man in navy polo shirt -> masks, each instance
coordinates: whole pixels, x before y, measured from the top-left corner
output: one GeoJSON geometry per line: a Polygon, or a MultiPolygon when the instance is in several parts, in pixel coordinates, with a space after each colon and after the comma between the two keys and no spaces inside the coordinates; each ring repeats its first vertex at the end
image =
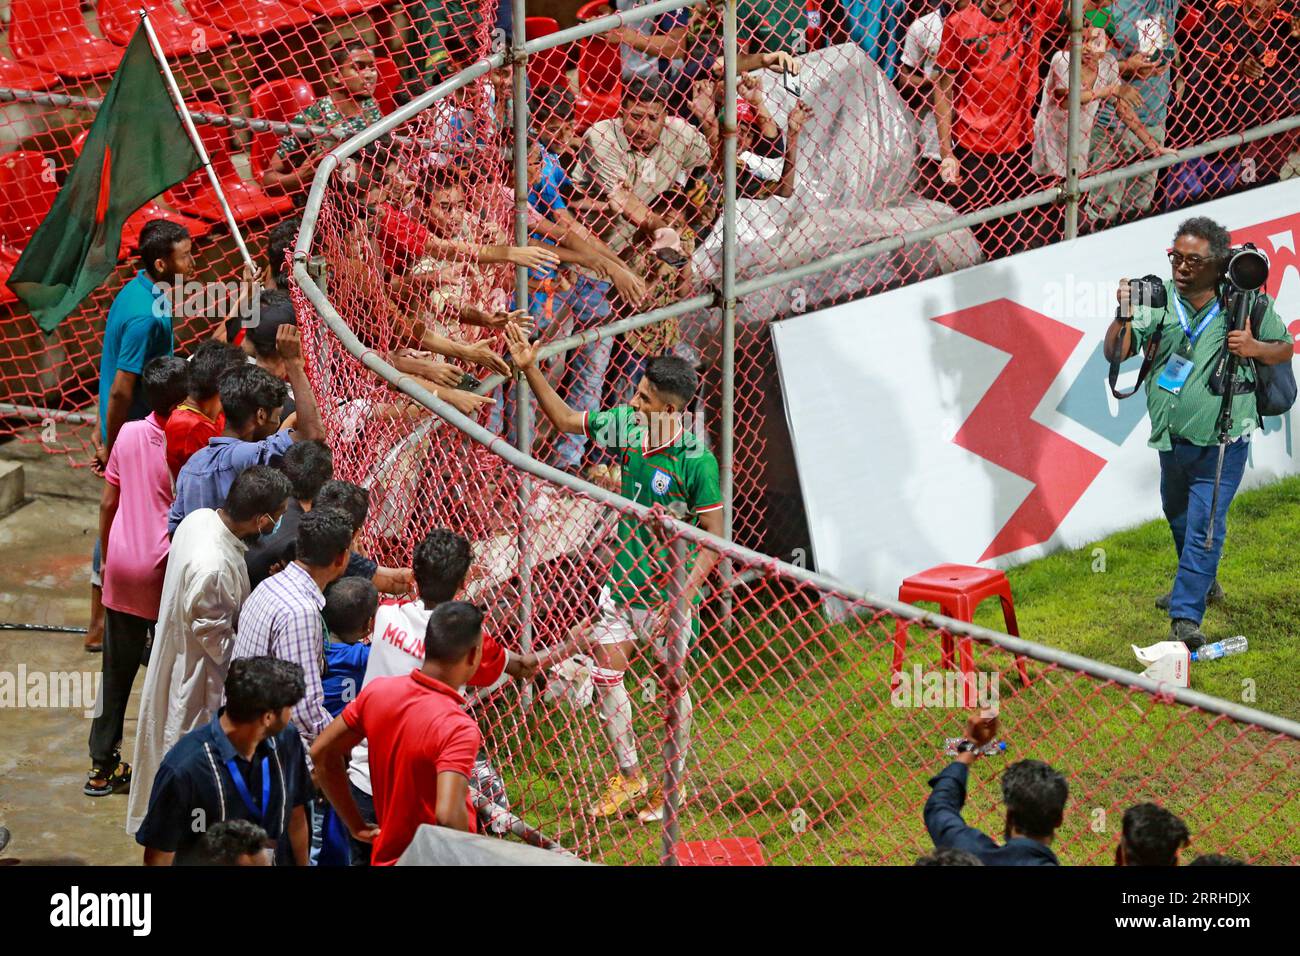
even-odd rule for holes
{"type": "Polygon", "coordinates": [[[1002,774],[1001,787],[1006,810],[1003,845],[999,846],[990,836],[964,822],[961,814],[965,802],[969,768],[980,756],[979,749],[995,740],[998,726],[997,718],[972,717],[967,721],[966,736],[958,745],[958,754],[952,763],[929,781],[932,791],[923,810],[924,822],[937,850],[956,849],[971,853],[987,866],[1054,866],[1060,864],[1050,845],[1061,822],[1068,797],[1068,785],[1062,774],[1039,760],[1022,760],[1008,766],[1002,774]]]}
{"type": "Polygon", "coordinates": [[[266,656],[233,660],[225,683],[226,705],[210,723],[183,736],[165,757],[154,780],[147,814],[135,838],[144,848],[145,865],[182,865],[204,862],[200,847],[206,829],[224,820],[248,820],[260,826],[274,843],[276,865],[307,865],[311,836],[305,809],[314,795],[298,730],[290,722],[290,710],[304,695],[305,681],[301,666],[266,656]]]}

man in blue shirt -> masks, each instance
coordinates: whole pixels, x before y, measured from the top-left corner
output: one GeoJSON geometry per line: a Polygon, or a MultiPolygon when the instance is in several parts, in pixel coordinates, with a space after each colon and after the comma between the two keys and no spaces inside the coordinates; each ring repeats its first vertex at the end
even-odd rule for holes
{"type": "MultiPolygon", "coordinates": [[[[139,384],[143,368],[154,358],[170,356],[174,350],[171,304],[171,288],[196,268],[189,234],[184,227],[166,220],[152,220],[142,229],[139,242],[142,268],[115,297],[107,316],[101,354],[98,415],[99,430],[92,465],[95,473],[102,476],[118,433],[124,422],[146,418],[150,411],[139,384]]],[[[97,540],[92,555],[91,621],[84,646],[89,652],[102,650],[104,619],[100,573],[101,557],[97,540]]]]}
{"type": "Polygon", "coordinates": [[[168,515],[168,534],[172,534],[188,514],[201,508],[220,508],[237,475],[253,465],[278,465],[287,449],[296,441],[325,439],[313,392],[302,359],[298,327],[286,324],[277,330],[277,343],[297,402],[295,428],[281,431],[281,410],[288,393],[285,384],[257,365],[245,365],[228,370],[219,380],[219,392],[226,423],[223,435],[213,438],[187,461],[177,476],[175,498],[168,515]]]}
{"type": "Polygon", "coordinates": [[[141,391],[139,379],[145,365],[154,358],[173,355],[172,305],[169,295],[173,283],[180,281],[195,268],[190,236],[184,227],[166,220],[153,220],[146,224],[140,235],[142,269],[115,297],[106,320],[100,368],[99,403],[99,447],[96,452],[98,470],[102,471],[120,428],[126,421],[142,419],[150,412],[141,391]]]}
{"type": "MultiPolygon", "coordinates": [[[[1109,7],[1115,27],[1112,43],[1120,65],[1121,79],[1136,90],[1141,99],[1135,106],[1138,117],[1156,142],[1165,145],[1173,66],[1177,57],[1174,36],[1182,0],[1114,0],[1109,7]]],[[[1140,215],[1151,209],[1155,197],[1158,173],[1152,172],[1140,177],[1110,184],[1091,191],[1088,195],[1087,210],[1089,216],[1103,225],[1140,215]]],[[[1124,125],[1110,102],[1103,102],[1092,135],[1090,165],[1095,172],[1128,165],[1148,157],[1148,151],[1135,134],[1124,125]]]]}
{"type": "Polygon", "coordinates": [[[290,710],[304,694],[305,680],[299,665],[269,657],[234,659],[225,683],[226,705],[211,722],[183,736],[164,758],[153,783],[147,814],[135,838],[144,848],[145,865],[180,865],[203,862],[199,844],[208,828],[224,820],[247,820],[259,825],[275,844],[275,862],[280,865],[307,865],[310,840],[305,808],[314,794],[298,729],[290,723],[290,710]]]}
{"type": "Polygon", "coordinates": [[[973,717],[967,722],[967,735],[954,762],[929,781],[932,791],[923,811],[923,818],[936,849],[953,848],[973,853],[984,865],[1035,866],[1060,865],[1050,846],[1061,823],[1068,796],[1068,784],[1060,773],[1041,761],[1023,760],[1006,767],[1001,780],[1003,799],[1006,806],[1004,843],[1001,847],[987,834],[964,823],[961,813],[965,801],[969,767],[979,756],[977,748],[995,740],[998,720],[973,717]]]}

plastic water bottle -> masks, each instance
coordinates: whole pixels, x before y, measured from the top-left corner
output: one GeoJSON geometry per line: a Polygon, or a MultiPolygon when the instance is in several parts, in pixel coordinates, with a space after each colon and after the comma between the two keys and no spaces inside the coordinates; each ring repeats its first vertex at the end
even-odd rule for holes
{"type": "MultiPolygon", "coordinates": [[[[992,741],[979,748],[972,751],[980,756],[1000,756],[1007,750],[1007,741],[999,740],[992,741]]],[[[944,751],[946,755],[953,756],[958,755],[957,745],[965,738],[957,737],[952,738],[945,738],[945,746],[944,751]]]]}
{"type": "Polygon", "coordinates": [[[1220,641],[1204,645],[1191,653],[1191,661],[1204,661],[1213,660],[1245,652],[1248,646],[1245,636],[1235,636],[1220,641]]]}

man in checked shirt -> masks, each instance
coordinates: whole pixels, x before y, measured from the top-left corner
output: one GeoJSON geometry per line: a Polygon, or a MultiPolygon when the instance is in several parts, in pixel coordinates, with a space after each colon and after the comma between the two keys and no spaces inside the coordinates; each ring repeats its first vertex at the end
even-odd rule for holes
{"type": "Polygon", "coordinates": [[[240,613],[233,658],[269,656],[298,664],[303,670],[307,690],[292,710],[291,720],[301,734],[306,750],[332,718],[324,705],[322,678],[324,645],[324,624],[321,612],[325,602],[323,590],[343,573],[348,561],[353,532],[352,519],[340,509],[322,508],[305,513],[299,523],[295,560],[257,586],[246,601],[240,613]]]}

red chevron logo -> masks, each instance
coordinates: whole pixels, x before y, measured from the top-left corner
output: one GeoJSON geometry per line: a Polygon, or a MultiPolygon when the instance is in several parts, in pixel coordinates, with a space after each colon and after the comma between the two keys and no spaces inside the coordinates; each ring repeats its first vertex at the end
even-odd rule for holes
{"type": "Polygon", "coordinates": [[[953,443],[1033,483],[1034,487],[978,559],[982,561],[1048,541],[1107,462],[1030,418],[1084,333],[1005,298],[933,318],[936,322],[1009,354],[1009,362],[954,436],[953,443]]]}

